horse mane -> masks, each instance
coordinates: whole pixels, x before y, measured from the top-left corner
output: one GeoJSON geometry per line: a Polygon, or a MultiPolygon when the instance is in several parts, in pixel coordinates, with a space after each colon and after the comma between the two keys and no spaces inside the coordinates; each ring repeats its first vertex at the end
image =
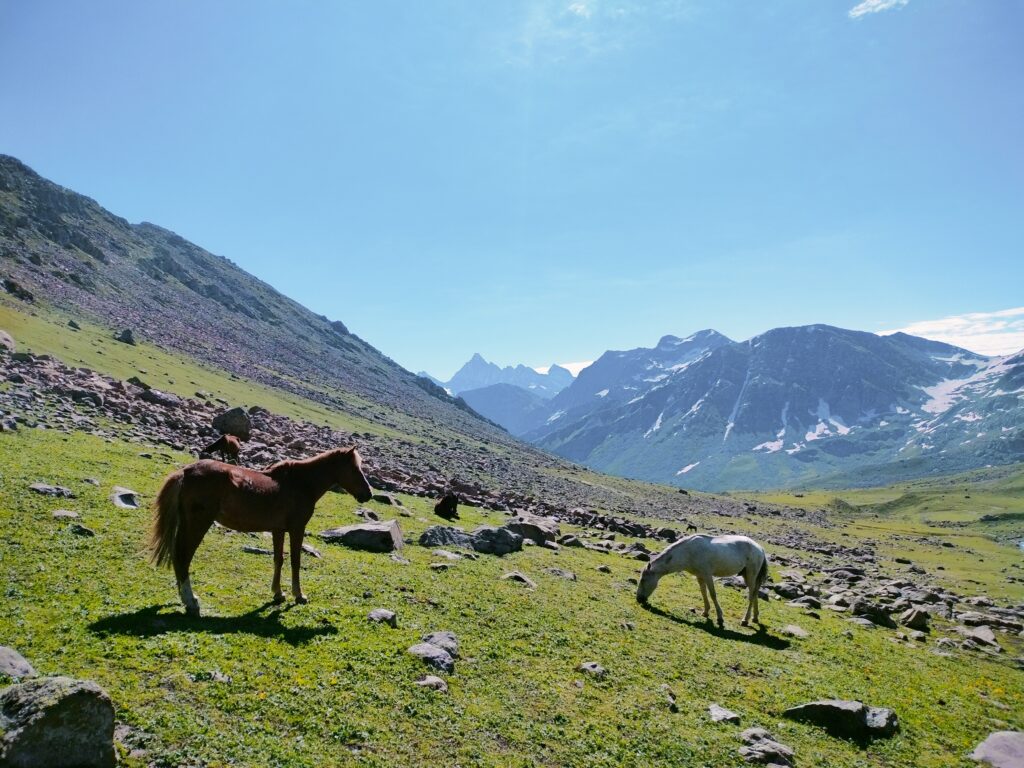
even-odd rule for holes
{"type": "Polygon", "coordinates": [[[260,470],[263,474],[272,475],[286,473],[294,469],[299,468],[313,464],[323,460],[330,455],[352,454],[354,456],[357,468],[361,466],[361,458],[355,446],[348,446],[348,447],[332,449],[328,450],[309,458],[296,460],[290,459],[281,460],[260,470]]]}

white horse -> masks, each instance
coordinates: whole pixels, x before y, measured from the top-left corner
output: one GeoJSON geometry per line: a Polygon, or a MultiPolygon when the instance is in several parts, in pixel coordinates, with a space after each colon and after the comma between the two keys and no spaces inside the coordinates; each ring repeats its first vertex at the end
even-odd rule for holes
{"type": "Polygon", "coordinates": [[[663,575],[684,570],[695,575],[700,586],[704,604],[704,618],[709,616],[709,592],[714,603],[719,628],[724,626],[723,615],[715,590],[714,577],[743,575],[748,589],[749,602],[742,626],[748,626],[752,611],[754,622],[760,624],[758,610],[758,590],[768,577],[768,560],[763,548],[749,537],[735,535],[713,536],[699,534],[687,536],[673,543],[648,563],[643,572],[638,585],[636,598],[645,605],[663,575]]]}

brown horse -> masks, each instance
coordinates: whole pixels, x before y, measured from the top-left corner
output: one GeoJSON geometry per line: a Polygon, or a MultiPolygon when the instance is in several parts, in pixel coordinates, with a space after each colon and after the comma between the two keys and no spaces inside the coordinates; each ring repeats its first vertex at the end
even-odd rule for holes
{"type": "Polygon", "coordinates": [[[285,600],[280,586],[285,531],[289,536],[293,596],[298,603],[308,602],[301,590],[299,576],[303,536],[317,502],[327,491],[339,486],[364,503],[372,497],[372,490],[361,469],[361,458],[354,447],[328,451],[306,460],[278,462],[262,471],[251,470],[212,460],[200,460],[168,476],[157,498],[150,541],[151,559],[156,565],[173,565],[180,597],[189,615],[200,616],[200,606],[192,591],[189,574],[190,563],[207,530],[215,521],[235,530],[248,532],[269,531],[274,535],[274,573],[272,587],[275,603],[285,600]]]}
{"type": "Polygon", "coordinates": [[[241,444],[238,438],[233,435],[224,434],[211,444],[202,449],[202,453],[211,454],[218,451],[225,462],[238,463],[241,448],[241,444]]]}

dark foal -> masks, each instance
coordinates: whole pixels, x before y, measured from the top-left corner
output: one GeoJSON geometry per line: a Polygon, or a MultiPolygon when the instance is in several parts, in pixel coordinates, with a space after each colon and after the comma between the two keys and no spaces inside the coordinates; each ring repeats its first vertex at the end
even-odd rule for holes
{"type": "Polygon", "coordinates": [[[224,461],[236,464],[238,463],[241,449],[241,444],[239,439],[233,435],[224,434],[211,444],[202,449],[202,453],[208,454],[219,453],[224,461]]]}
{"type": "Polygon", "coordinates": [[[189,615],[200,616],[200,606],[192,591],[189,575],[190,563],[205,534],[214,521],[239,532],[272,532],[274,545],[274,573],[272,588],[276,603],[284,600],[280,583],[285,532],[289,535],[293,595],[297,603],[308,602],[300,587],[300,568],[303,536],[317,502],[327,491],[339,486],[364,503],[372,497],[372,490],[361,469],[361,458],[354,447],[328,451],[307,460],[279,462],[260,472],[211,460],[201,460],[171,474],[166,480],[157,499],[150,544],[153,563],[173,566],[181,599],[189,615]]]}

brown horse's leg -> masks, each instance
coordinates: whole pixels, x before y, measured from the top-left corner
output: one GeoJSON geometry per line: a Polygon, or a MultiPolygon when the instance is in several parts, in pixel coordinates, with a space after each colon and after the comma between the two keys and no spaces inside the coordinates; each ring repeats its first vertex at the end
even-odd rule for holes
{"type": "Polygon", "coordinates": [[[304,536],[304,526],[297,528],[292,528],[289,532],[289,539],[290,557],[292,576],[292,593],[294,598],[297,603],[303,604],[309,601],[302,592],[300,585],[300,572],[302,548],[302,544],[304,536]]]}
{"type": "Polygon", "coordinates": [[[186,508],[181,522],[182,528],[178,535],[174,560],[174,567],[179,593],[188,615],[198,617],[200,613],[200,605],[192,590],[189,573],[190,564],[199,545],[213,521],[212,516],[208,516],[201,508],[186,508]]]}
{"type": "Polygon", "coordinates": [[[284,546],[285,530],[274,530],[272,533],[273,537],[274,553],[274,572],[272,584],[273,598],[275,603],[280,603],[284,601],[285,597],[281,589],[281,573],[284,560],[284,546]]]}

